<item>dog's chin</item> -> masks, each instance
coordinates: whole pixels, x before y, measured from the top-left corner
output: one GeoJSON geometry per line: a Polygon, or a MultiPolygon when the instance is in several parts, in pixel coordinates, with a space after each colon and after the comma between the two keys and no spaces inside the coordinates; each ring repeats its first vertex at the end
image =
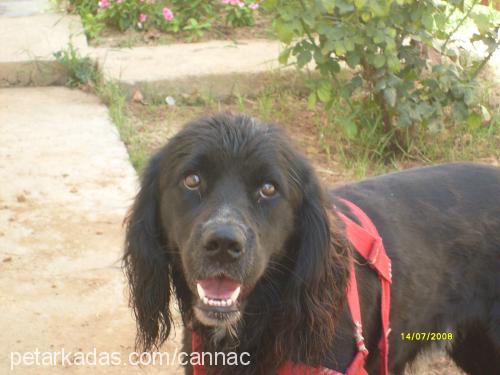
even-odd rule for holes
{"type": "Polygon", "coordinates": [[[197,320],[202,324],[209,327],[229,327],[237,325],[241,317],[241,312],[237,306],[230,306],[226,307],[218,306],[207,306],[200,301],[194,305],[194,313],[197,320]]]}

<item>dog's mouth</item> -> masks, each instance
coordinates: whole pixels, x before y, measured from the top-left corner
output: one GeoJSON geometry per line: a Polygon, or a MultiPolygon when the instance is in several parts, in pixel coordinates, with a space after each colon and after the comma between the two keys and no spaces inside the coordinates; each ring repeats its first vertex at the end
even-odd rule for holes
{"type": "Polygon", "coordinates": [[[225,276],[213,277],[196,281],[196,287],[198,296],[198,300],[195,306],[195,312],[196,316],[201,323],[210,326],[231,325],[237,322],[240,318],[239,299],[242,287],[241,283],[225,276]]]}

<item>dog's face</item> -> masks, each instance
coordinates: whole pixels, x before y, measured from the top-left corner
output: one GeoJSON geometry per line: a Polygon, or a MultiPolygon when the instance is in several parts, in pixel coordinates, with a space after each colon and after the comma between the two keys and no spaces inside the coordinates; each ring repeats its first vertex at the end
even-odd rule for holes
{"type": "Polygon", "coordinates": [[[281,141],[281,134],[275,129],[246,118],[223,117],[216,121],[189,126],[174,138],[167,147],[160,183],[160,213],[163,230],[168,241],[168,247],[177,251],[182,269],[175,271],[182,272],[193,296],[195,317],[203,324],[209,326],[221,326],[234,325],[240,318],[246,299],[273,262],[278,261],[286,252],[285,246],[294,229],[295,214],[300,198],[300,193],[297,188],[298,171],[294,171],[291,151],[286,148],[287,143],[281,141]]]}
{"type": "MultiPolygon", "coordinates": [[[[303,330],[293,331],[293,342],[301,342],[318,332],[333,334],[333,319],[337,312],[335,302],[343,291],[347,262],[340,257],[340,243],[332,253],[331,227],[326,210],[328,204],[311,166],[294,148],[289,140],[277,127],[260,123],[249,117],[225,114],[207,118],[189,124],[173,138],[150,161],[141,180],[141,188],[128,217],[124,264],[129,282],[132,303],[138,324],[138,341],[144,350],[162,344],[169,335],[172,323],[169,302],[174,291],[185,324],[196,323],[196,327],[207,326],[212,333],[239,334],[235,326],[242,319],[265,319],[279,314],[294,327],[304,326],[303,330]],[[336,271],[332,272],[331,262],[336,262],[336,271]]],[[[280,338],[285,346],[287,336],[280,338]]]]}

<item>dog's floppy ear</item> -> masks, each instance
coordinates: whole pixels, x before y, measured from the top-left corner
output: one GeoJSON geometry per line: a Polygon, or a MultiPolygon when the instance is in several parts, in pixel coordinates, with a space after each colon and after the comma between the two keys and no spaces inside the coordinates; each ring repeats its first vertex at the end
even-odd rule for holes
{"type": "Polygon", "coordinates": [[[124,268],[129,281],[130,303],[134,310],[137,326],[136,347],[145,350],[149,350],[162,344],[167,338],[170,332],[172,320],[169,308],[170,297],[172,292],[171,283],[171,267],[170,256],[166,247],[167,240],[162,230],[160,216],[160,200],[159,181],[161,152],[152,158],[143,174],[140,190],[126,220],[126,234],[125,253],[123,258],[124,268]]]}
{"type": "Polygon", "coordinates": [[[285,326],[281,327],[281,347],[295,347],[297,351],[286,354],[298,361],[306,361],[313,364],[323,359],[333,340],[335,324],[341,309],[348,278],[348,248],[345,240],[337,226],[337,220],[326,211],[332,209],[311,166],[304,160],[303,165],[298,168],[302,189],[302,198],[296,214],[296,230],[292,245],[293,257],[292,272],[285,292],[286,312],[285,326]]]}

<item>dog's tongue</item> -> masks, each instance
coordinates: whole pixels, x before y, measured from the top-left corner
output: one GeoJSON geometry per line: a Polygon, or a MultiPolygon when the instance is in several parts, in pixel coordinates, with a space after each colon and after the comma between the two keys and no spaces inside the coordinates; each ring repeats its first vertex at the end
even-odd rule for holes
{"type": "Polygon", "coordinates": [[[203,280],[199,280],[198,283],[203,289],[207,298],[214,299],[218,299],[225,300],[230,299],[232,295],[241,285],[241,284],[233,280],[226,277],[219,277],[215,278],[211,278],[203,280]]]}

